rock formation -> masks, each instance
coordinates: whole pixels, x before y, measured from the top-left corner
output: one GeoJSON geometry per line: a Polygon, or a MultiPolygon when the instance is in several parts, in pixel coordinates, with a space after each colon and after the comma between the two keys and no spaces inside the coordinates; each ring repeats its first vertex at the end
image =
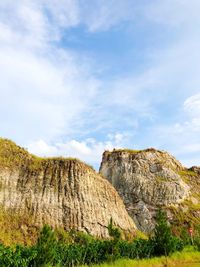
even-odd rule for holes
{"type": "Polygon", "coordinates": [[[133,219],[139,229],[146,232],[150,232],[154,225],[155,212],[159,207],[166,208],[169,218],[175,221],[179,219],[181,216],[176,216],[177,212],[183,215],[181,223],[188,223],[193,222],[200,223],[200,207],[199,203],[200,189],[200,169],[196,167],[189,169],[187,169],[180,164],[175,158],[166,152],[153,149],[147,149],[142,151],[124,150],[114,150],[113,152],[105,151],[103,157],[100,169],[100,173],[110,181],[116,189],[123,200],[129,214],[133,219]]]}
{"type": "Polygon", "coordinates": [[[107,227],[111,216],[115,225],[125,231],[134,232],[136,228],[134,223],[127,213],[123,203],[118,194],[111,184],[99,175],[90,167],[76,159],[55,158],[49,159],[45,159],[39,158],[30,154],[24,149],[17,146],[11,141],[4,139],[0,139],[0,203],[5,209],[22,214],[29,214],[34,220],[34,225],[41,226],[44,224],[48,224],[54,227],[62,227],[67,230],[74,229],[87,232],[93,235],[104,237],[108,236],[107,227]]]}

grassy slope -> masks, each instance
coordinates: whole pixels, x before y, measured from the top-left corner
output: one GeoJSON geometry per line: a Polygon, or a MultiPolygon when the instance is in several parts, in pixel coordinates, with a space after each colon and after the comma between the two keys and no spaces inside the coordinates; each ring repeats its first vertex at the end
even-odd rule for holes
{"type": "Polygon", "coordinates": [[[190,226],[194,228],[199,228],[200,222],[199,211],[200,213],[200,175],[199,175],[193,171],[185,169],[185,170],[178,173],[181,177],[184,182],[189,185],[191,189],[191,193],[190,198],[184,200],[180,205],[178,209],[172,206],[170,208],[173,214],[175,215],[176,221],[174,221],[174,227],[177,223],[177,229],[179,229],[178,234],[181,229],[180,226],[184,226],[187,228],[190,226]]]}
{"type": "Polygon", "coordinates": [[[153,148],[149,148],[141,150],[137,150],[125,148],[122,148],[118,149],[114,149],[111,151],[106,151],[108,150],[104,151],[108,154],[120,153],[121,152],[123,153],[124,152],[132,154],[138,154],[136,153],[147,152],[158,151],[162,152],[159,150],[157,150],[153,148]]]}
{"type": "Polygon", "coordinates": [[[29,216],[21,215],[11,211],[5,211],[1,206],[0,208],[0,243],[2,243],[7,246],[13,246],[17,244],[26,245],[31,245],[36,242],[39,232],[40,229],[33,226],[31,217],[29,216]]]}
{"type": "Polygon", "coordinates": [[[84,165],[84,166],[93,170],[92,166],[91,166],[84,162],[76,158],[66,157],[68,158],[60,157],[42,158],[29,153],[27,150],[17,145],[12,141],[8,139],[0,138],[0,168],[4,168],[6,167],[10,169],[13,169],[18,167],[25,166],[30,170],[38,170],[44,166],[47,162],[51,162],[53,163],[56,161],[64,162],[67,161],[73,161],[78,162],[84,165]]]}
{"type": "MultiPolygon", "coordinates": [[[[11,210],[5,210],[1,204],[0,206],[0,243],[10,246],[17,244],[25,245],[29,245],[34,244],[37,239],[40,229],[34,226],[33,221],[29,215],[21,215],[11,210]]],[[[16,168],[22,168],[28,172],[35,171],[39,171],[45,165],[48,163],[52,163],[52,166],[55,161],[63,162],[68,161],[74,161],[78,162],[87,168],[92,168],[77,159],[73,158],[41,158],[31,154],[25,149],[18,146],[10,140],[2,138],[0,138],[0,170],[7,168],[12,170],[16,168]]],[[[0,181],[0,192],[2,188],[1,178],[0,181]]]]}
{"type": "MultiPolygon", "coordinates": [[[[0,169],[7,167],[11,169],[24,166],[30,171],[38,170],[43,167],[43,165],[50,161],[53,163],[55,161],[64,161],[71,160],[80,162],[79,160],[71,158],[41,158],[33,155],[29,153],[24,149],[18,146],[13,142],[7,139],[0,138],[0,169]]],[[[15,216],[9,213],[7,214],[3,211],[0,210],[0,241],[8,245],[15,243],[25,244],[29,244],[34,242],[37,235],[37,230],[31,228],[31,222],[23,223],[26,219],[19,216],[15,216]],[[27,227],[31,230],[31,235],[33,235],[33,240],[30,236],[30,233],[28,232],[27,227]],[[25,224],[24,229],[20,227],[25,224]]],[[[199,225],[200,221],[198,213],[200,209],[200,187],[199,176],[193,171],[186,170],[179,173],[185,182],[191,185],[193,189],[193,194],[195,198],[199,200],[199,204],[194,204],[188,201],[182,204],[189,209],[185,212],[172,208],[176,215],[177,221],[177,226],[176,228],[180,229],[179,225],[183,225],[189,223],[192,225],[199,225]]],[[[141,151],[137,150],[120,149],[113,152],[125,151],[133,153],[137,153],[141,151]]],[[[148,149],[145,151],[152,150],[154,149],[148,149]]],[[[1,180],[0,182],[0,190],[1,188],[1,180]]],[[[113,153],[112,151],[107,153],[113,153]]]]}
{"type": "Polygon", "coordinates": [[[194,267],[200,267],[200,252],[194,251],[191,249],[190,251],[187,247],[183,252],[177,252],[172,255],[173,256],[167,257],[162,257],[149,259],[139,260],[133,260],[123,259],[116,261],[112,263],[106,263],[99,265],[93,265],[90,267],[165,267],[194,267]]]}

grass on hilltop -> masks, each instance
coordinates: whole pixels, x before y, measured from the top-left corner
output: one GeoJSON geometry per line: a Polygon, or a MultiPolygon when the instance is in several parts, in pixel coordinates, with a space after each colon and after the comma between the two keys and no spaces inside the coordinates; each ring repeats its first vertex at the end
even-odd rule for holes
{"type": "Polygon", "coordinates": [[[29,170],[30,171],[34,171],[38,170],[48,163],[51,162],[58,161],[62,161],[64,162],[69,161],[73,161],[78,162],[93,170],[94,172],[94,168],[86,163],[76,158],[70,157],[48,157],[44,158],[36,156],[30,153],[24,148],[21,147],[17,145],[12,141],[8,139],[0,138],[0,168],[3,167],[3,168],[7,167],[11,169],[13,169],[17,167],[23,167],[23,166],[29,170]]]}
{"type": "Polygon", "coordinates": [[[154,148],[141,149],[139,150],[135,149],[121,148],[117,149],[119,148],[115,149],[115,148],[111,151],[104,151],[109,154],[122,152],[126,152],[131,154],[135,154],[143,152],[153,152],[157,151],[160,152],[164,152],[159,150],[158,150],[154,148]]]}

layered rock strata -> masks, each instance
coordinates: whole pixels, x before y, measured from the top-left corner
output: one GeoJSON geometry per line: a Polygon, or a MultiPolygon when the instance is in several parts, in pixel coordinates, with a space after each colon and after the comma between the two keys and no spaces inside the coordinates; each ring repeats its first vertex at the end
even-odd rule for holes
{"type": "Polygon", "coordinates": [[[4,139],[0,139],[0,203],[5,209],[12,210],[17,213],[28,214],[32,217],[35,225],[40,226],[48,224],[54,227],[62,227],[67,230],[74,229],[86,232],[96,236],[107,237],[108,235],[107,227],[111,217],[115,225],[124,231],[135,232],[136,227],[132,220],[129,216],[121,199],[116,191],[110,183],[104,179],[91,168],[82,162],[76,159],[68,159],[60,158],[44,159],[36,157],[30,154],[25,150],[17,146],[13,142],[4,139]]]}

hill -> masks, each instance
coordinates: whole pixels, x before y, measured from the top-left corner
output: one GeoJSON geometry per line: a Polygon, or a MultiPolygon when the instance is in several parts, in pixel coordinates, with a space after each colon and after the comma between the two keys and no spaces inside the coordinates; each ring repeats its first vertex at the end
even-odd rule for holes
{"type": "Polygon", "coordinates": [[[104,152],[100,169],[100,173],[116,188],[123,200],[129,214],[133,219],[139,229],[145,232],[151,231],[154,226],[154,221],[156,210],[160,208],[166,209],[169,220],[175,225],[177,225],[177,231],[180,225],[188,228],[193,225],[198,225],[200,222],[200,168],[194,167],[187,169],[169,153],[151,148],[144,150],[138,151],[123,149],[104,152]]]}
{"type": "Polygon", "coordinates": [[[69,158],[40,158],[30,154],[24,149],[7,139],[0,139],[0,203],[3,215],[0,218],[0,223],[3,227],[2,229],[3,233],[0,237],[5,236],[4,240],[6,240],[6,232],[12,233],[12,229],[16,234],[13,242],[23,242],[22,235],[27,236],[45,224],[48,224],[55,228],[62,228],[66,230],[74,229],[79,231],[83,231],[99,237],[108,237],[108,231],[107,227],[111,217],[115,225],[119,227],[122,231],[134,233],[136,229],[135,225],[129,216],[121,199],[116,191],[111,184],[94,171],[91,167],[77,159],[69,158]],[[5,218],[12,218],[16,222],[12,227],[12,222],[5,224],[5,218]]]}

